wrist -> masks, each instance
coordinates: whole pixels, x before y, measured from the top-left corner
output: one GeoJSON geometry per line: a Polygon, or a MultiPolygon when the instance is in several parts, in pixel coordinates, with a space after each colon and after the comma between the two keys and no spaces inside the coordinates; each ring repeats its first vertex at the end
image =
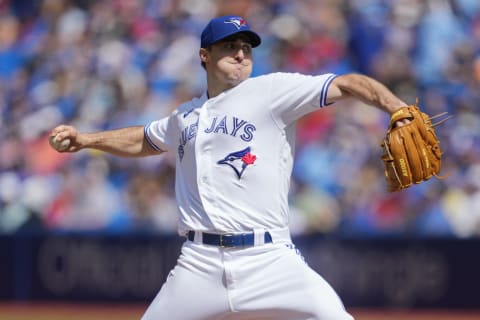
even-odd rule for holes
{"type": "Polygon", "coordinates": [[[401,112],[402,108],[408,107],[408,106],[405,102],[401,101],[399,101],[392,105],[391,104],[390,108],[387,108],[388,112],[391,115],[389,116],[394,116],[396,112],[401,112]]]}
{"type": "Polygon", "coordinates": [[[80,149],[91,148],[95,148],[95,146],[99,144],[98,139],[96,136],[98,134],[94,133],[79,133],[76,140],[77,140],[79,150],[80,149]]]}

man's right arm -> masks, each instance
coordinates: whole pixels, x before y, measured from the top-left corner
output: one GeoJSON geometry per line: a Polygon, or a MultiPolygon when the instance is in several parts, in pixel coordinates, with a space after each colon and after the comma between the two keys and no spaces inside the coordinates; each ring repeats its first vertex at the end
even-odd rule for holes
{"type": "Polygon", "coordinates": [[[56,151],[63,152],[76,152],[83,149],[94,149],[106,152],[117,156],[126,157],[142,157],[152,155],[157,155],[163,152],[153,149],[144,137],[144,126],[133,126],[119,129],[89,133],[80,133],[75,127],[66,125],[60,125],[51,131],[50,136],[55,138],[58,141],[62,141],[65,139],[70,139],[70,146],[64,151],[56,151]]]}

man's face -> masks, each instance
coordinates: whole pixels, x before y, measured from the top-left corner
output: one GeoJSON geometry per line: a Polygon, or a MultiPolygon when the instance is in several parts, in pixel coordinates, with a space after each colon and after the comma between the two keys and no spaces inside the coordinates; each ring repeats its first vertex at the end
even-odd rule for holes
{"type": "Polygon", "coordinates": [[[209,49],[200,49],[200,56],[205,65],[207,72],[215,79],[231,87],[235,86],[247,78],[251,75],[253,65],[252,54],[252,47],[245,36],[237,35],[236,36],[228,38],[212,45],[209,49]]]}

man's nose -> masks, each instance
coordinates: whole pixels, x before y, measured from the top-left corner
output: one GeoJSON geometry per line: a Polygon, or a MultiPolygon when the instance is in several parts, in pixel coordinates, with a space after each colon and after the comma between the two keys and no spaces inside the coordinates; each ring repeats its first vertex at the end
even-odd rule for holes
{"type": "Polygon", "coordinates": [[[236,60],[241,61],[244,59],[245,55],[243,49],[239,48],[241,49],[237,50],[235,57],[236,60]]]}

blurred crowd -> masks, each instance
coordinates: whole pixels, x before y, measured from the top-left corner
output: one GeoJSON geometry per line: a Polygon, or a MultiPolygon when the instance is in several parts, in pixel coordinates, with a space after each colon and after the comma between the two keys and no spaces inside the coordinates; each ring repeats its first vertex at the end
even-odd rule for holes
{"type": "Polygon", "coordinates": [[[316,232],[349,236],[374,236],[379,235],[472,237],[480,234],[480,9],[480,0],[267,0],[263,1],[243,0],[58,0],[26,1],[0,0],[0,233],[12,233],[32,230],[126,232],[135,231],[175,233],[177,208],[174,198],[174,157],[170,155],[137,159],[124,159],[93,151],[84,151],[74,154],[58,154],[48,146],[49,130],[61,123],[72,124],[82,131],[92,131],[144,124],[167,115],[182,102],[202,94],[205,89],[205,75],[198,58],[200,32],[211,17],[227,14],[241,14],[262,37],[264,43],[254,50],[254,76],[275,71],[298,72],[309,74],[360,72],[378,79],[408,103],[414,103],[417,96],[423,110],[431,115],[447,111],[455,116],[436,129],[445,155],[440,177],[391,195],[386,191],[380,145],[388,120],[387,114],[352,100],[327,107],[301,119],[298,124],[298,139],[290,198],[292,231],[296,234],[316,232]]]}

